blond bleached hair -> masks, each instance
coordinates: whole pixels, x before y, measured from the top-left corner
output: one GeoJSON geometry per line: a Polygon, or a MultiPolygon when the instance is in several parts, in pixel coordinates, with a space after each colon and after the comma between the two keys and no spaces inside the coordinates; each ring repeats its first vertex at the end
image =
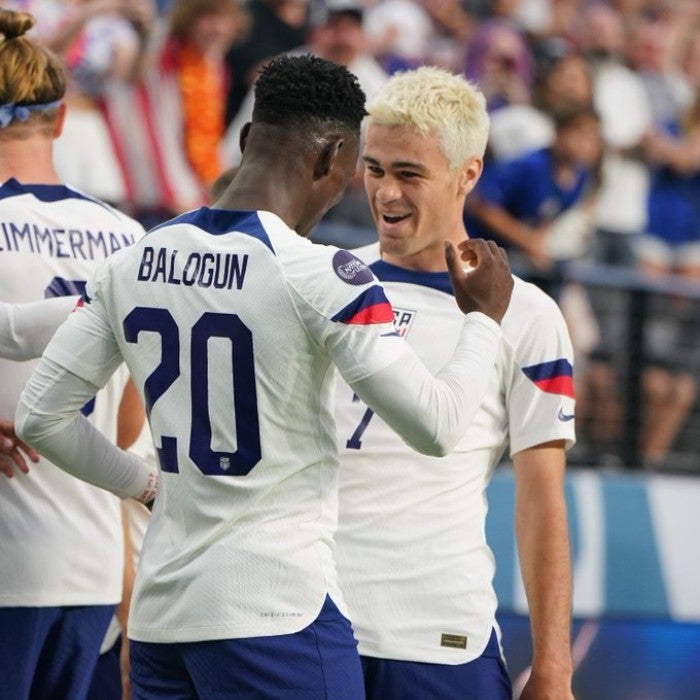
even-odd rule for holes
{"type": "Polygon", "coordinates": [[[490,122],[486,107],[485,97],[478,87],[461,76],[436,67],[425,66],[394,74],[374,96],[367,106],[367,123],[385,126],[406,126],[414,128],[424,134],[434,134],[440,138],[443,153],[454,170],[473,157],[483,158],[486,148],[490,122]]]}
{"type": "Polygon", "coordinates": [[[55,54],[39,42],[25,35],[35,23],[34,17],[27,13],[0,9],[0,105],[13,104],[29,105],[51,103],[63,98],[66,88],[66,76],[61,59],[55,54]]]}

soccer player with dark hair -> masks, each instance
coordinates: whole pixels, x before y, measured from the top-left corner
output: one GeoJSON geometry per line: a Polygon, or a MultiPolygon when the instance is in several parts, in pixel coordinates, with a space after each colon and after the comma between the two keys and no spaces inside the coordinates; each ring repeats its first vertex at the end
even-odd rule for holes
{"type": "Polygon", "coordinates": [[[345,68],[311,56],[276,58],[259,75],[253,119],[242,131],[243,159],[238,172],[214,207],[190,211],[150,231],[131,252],[113,255],[88,284],[82,307],[58,330],[24,393],[17,414],[17,434],[72,473],[121,495],[154,505],[142,550],[130,612],[131,680],[136,698],[363,698],[363,688],[356,644],[337,582],[332,551],[336,513],[338,466],[332,407],[334,364],[354,390],[415,448],[435,455],[448,452],[478,409],[500,342],[500,322],[513,287],[504,251],[482,240],[446,248],[456,296],[463,313],[463,331],[453,357],[435,377],[394,331],[392,311],[377,280],[361,261],[346,251],[309,242],[304,236],[341,194],[356,166],[365,98],[354,77],[345,68]],[[160,466],[158,472],[102,441],[77,412],[82,401],[107,379],[123,357],[144,397],[160,466]],[[477,269],[466,275],[459,260],[474,257],[477,269]]]}

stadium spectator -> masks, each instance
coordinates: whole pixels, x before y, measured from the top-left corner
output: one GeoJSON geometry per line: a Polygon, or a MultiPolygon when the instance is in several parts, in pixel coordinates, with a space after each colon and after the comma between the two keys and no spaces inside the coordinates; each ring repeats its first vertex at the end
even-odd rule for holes
{"type": "Polygon", "coordinates": [[[79,0],[72,2],[57,0],[10,0],[3,5],[10,9],[19,6],[37,17],[36,36],[63,58],[67,69],[68,79],[66,98],[67,111],[61,136],[54,143],[54,160],[57,171],[62,180],[81,190],[118,206],[124,206],[129,195],[118,153],[115,149],[101,108],[105,93],[114,84],[128,83],[138,74],[145,52],[154,12],[152,0],[79,0]]]}
{"type": "MultiPolygon", "coordinates": [[[[673,275],[683,279],[700,281],[700,95],[682,116],[680,123],[668,124],[666,130],[650,131],[644,142],[647,158],[655,165],[650,187],[647,229],[636,245],[638,264],[647,275],[673,275]]],[[[697,313],[697,305],[686,300],[661,297],[648,329],[648,358],[643,380],[645,402],[640,451],[645,466],[656,468],[664,465],[678,433],[694,404],[697,395],[698,359],[693,323],[697,313]]]]}
{"type": "Polygon", "coordinates": [[[460,71],[463,58],[464,47],[473,29],[472,19],[458,0],[382,0],[371,4],[366,9],[364,26],[372,51],[389,74],[423,65],[437,65],[460,71]]]}
{"type": "Polygon", "coordinates": [[[506,105],[530,103],[531,97],[531,88],[534,75],[534,62],[531,50],[523,34],[516,25],[509,21],[501,19],[491,19],[478,25],[468,42],[465,60],[464,73],[468,79],[479,84],[486,97],[489,113],[506,105]]]}
{"type": "Polygon", "coordinates": [[[593,226],[587,222],[591,217],[597,189],[597,170],[601,155],[600,120],[592,107],[583,105],[552,116],[555,121],[555,138],[551,147],[527,153],[508,161],[490,164],[473,195],[466,203],[467,230],[510,244],[513,268],[531,276],[539,271],[550,271],[555,262],[580,256],[585,251],[588,233],[593,226]],[[571,215],[575,208],[583,220],[572,226],[562,219],[571,215]]]}
{"type": "MultiPolygon", "coordinates": [[[[306,43],[289,53],[296,55],[308,53],[344,66],[356,76],[365,95],[371,97],[388,77],[386,73],[369,51],[369,44],[363,28],[364,8],[359,0],[327,0],[311,15],[306,43]]],[[[355,176],[348,185],[341,201],[324,216],[324,230],[335,230],[339,228],[341,232],[352,232],[352,226],[366,231],[371,227],[371,215],[367,206],[362,180],[362,169],[359,165],[355,176]]],[[[241,154],[239,135],[244,124],[251,119],[255,89],[251,89],[246,96],[237,116],[230,124],[222,147],[225,162],[235,166],[240,162],[241,154]]]]}
{"type": "MultiPolygon", "coordinates": [[[[329,0],[316,8],[310,19],[304,42],[294,47],[289,53],[293,55],[302,55],[307,53],[335,62],[348,68],[357,78],[364,93],[369,97],[385,82],[388,76],[369,51],[369,44],[363,29],[364,8],[358,0],[329,0]]],[[[254,86],[247,92],[235,117],[228,127],[222,146],[224,161],[229,166],[237,165],[241,162],[240,133],[242,128],[251,118],[254,100],[254,86]]]]}
{"type": "Polygon", "coordinates": [[[537,64],[531,103],[505,105],[491,114],[491,125],[487,155],[500,161],[511,159],[527,152],[551,146],[555,132],[553,115],[592,105],[592,77],[587,61],[577,51],[569,50],[537,64]]]}
{"type": "Polygon", "coordinates": [[[148,227],[206,202],[208,186],[222,170],[219,148],[224,128],[225,73],[223,54],[245,24],[245,14],[237,0],[173,0],[167,14],[154,30],[143,71],[134,83],[112,85],[106,96],[106,112],[115,144],[123,162],[133,214],[148,227]]]}
{"type": "Polygon", "coordinates": [[[245,33],[228,50],[225,59],[229,75],[229,85],[226,98],[225,121],[227,127],[239,111],[246,95],[256,79],[259,68],[276,55],[292,50],[303,44],[305,40],[310,0],[251,0],[246,5],[250,18],[250,22],[245,33]]]}
{"type": "Polygon", "coordinates": [[[596,262],[630,266],[634,264],[633,240],[646,226],[646,200],[648,193],[648,169],[639,150],[641,140],[652,124],[652,114],[647,93],[639,76],[624,64],[626,36],[620,13],[614,7],[597,3],[586,8],[582,16],[581,37],[585,54],[590,63],[593,75],[593,99],[595,107],[601,117],[602,136],[606,147],[602,168],[601,190],[596,213],[596,228],[593,253],[596,262]]]}
{"type": "Polygon", "coordinates": [[[203,186],[208,188],[221,171],[221,163],[219,159],[219,144],[225,129],[224,121],[226,86],[224,71],[224,55],[240,31],[243,17],[239,3],[235,0],[174,0],[169,11],[168,40],[161,59],[171,61],[179,88],[182,112],[184,147],[188,160],[203,186]]]}

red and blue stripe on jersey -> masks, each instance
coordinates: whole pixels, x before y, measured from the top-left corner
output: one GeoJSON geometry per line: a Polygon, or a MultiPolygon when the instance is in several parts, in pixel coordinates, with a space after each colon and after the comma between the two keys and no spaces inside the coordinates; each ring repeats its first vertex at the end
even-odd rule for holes
{"type": "Polygon", "coordinates": [[[522,368],[522,370],[525,374],[537,387],[546,392],[574,398],[573,375],[573,368],[570,362],[566,358],[561,358],[556,360],[540,363],[522,368]]]}
{"type": "Polygon", "coordinates": [[[335,314],[330,320],[343,323],[364,325],[386,323],[393,323],[393,310],[382,288],[377,285],[373,285],[362,293],[352,302],[335,314]]]}

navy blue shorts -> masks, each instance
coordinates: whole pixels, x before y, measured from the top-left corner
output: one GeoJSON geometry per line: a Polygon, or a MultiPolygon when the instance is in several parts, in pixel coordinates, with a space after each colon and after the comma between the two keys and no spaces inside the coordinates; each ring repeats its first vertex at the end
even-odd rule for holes
{"type": "Polygon", "coordinates": [[[496,635],[494,630],[483,654],[477,659],[467,663],[454,665],[391,660],[361,656],[367,700],[512,700],[511,682],[501,655],[496,635]]]}
{"type": "Polygon", "coordinates": [[[340,612],[328,596],[319,616],[311,625],[296,633],[286,635],[167,644],[130,641],[132,700],[230,699],[235,700],[360,700],[364,698],[362,675],[356,642],[349,622],[340,612]]]}
{"type": "Polygon", "coordinates": [[[122,696],[120,656],[122,641],[121,635],[109,650],[99,656],[90,685],[86,700],[121,700],[122,696]]]}
{"type": "Polygon", "coordinates": [[[35,607],[0,608],[0,700],[24,700],[30,697],[45,700],[83,700],[87,694],[105,634],[115,609],[114,605],[99,606],[35,607]]]}

